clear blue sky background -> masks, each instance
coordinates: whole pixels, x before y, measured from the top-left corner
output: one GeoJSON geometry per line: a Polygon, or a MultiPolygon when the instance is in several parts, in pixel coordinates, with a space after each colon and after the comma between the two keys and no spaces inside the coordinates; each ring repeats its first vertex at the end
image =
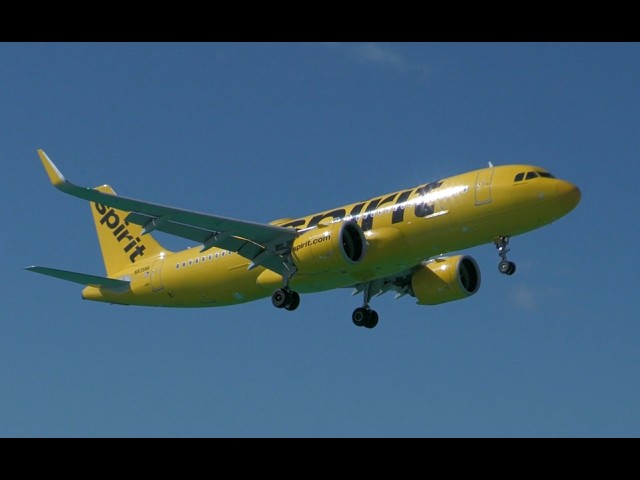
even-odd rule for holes
{"type": "MultiPolygon", "coordinates": [[[[0,156],[2,163],[0,374],[0,436],[640,436],[640,329],[638,315],[638,196],[640,137],[640,47],[636,44],[13,44],[0,44],[0,156]],[[482,286],[476,297],[436,307],[417,306],[410,296],[395,301],[390,294],[373,300],[382,320],[375,330],[356,329],[349,318],[362,299],[344,290],[304,296],[296,313],[275,310],[268,299],[245,305],[215,309],[177,310],[113,306],[80,300],[81,287],[21,270],[37,264],[103,275],[104,271],[88,205],[50,187],[35,151],[43,147],[69,179],[86,186],[110,183],[120,194],[257,222],[304,215],[487,165],[531,162],[581,186],[584,198],[576,210],[555,224],[513,239],[511,257],[519,266],[513,278],[498,274],[496,249],[491,245],[469,249],[482,268],[482,286]]],[[[171,249],[189,246],[184,240],[161,237],[171,249]]]]}

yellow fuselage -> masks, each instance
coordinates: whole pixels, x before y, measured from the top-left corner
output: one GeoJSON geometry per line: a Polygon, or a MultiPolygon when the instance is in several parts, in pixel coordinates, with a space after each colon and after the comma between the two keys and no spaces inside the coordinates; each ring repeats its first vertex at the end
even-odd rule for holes
{"type": "MultiPolygon", "coordinates": [[[[334,272],[320,273],[297,272],[290,280],[291,288],[301,293],[316,292],[353,285],[389,276],[412,269],[428,258],[491,242],[500,236],[513,236],[547,225],[571,211],[579,203],[580,191],[571,183],[548,176],[545,169],[529,165],[507,165],[473,171],[409,189],[387,194],[302,218],[276,221],[274,225],[294,227],[300,230],[347,221],[355,221],[364,231],[367,244],[362,261],[334,272]],[[539,172],[535,177],[527,179],[527,172],[539,172]]],[[[263,267],[248,269],[251,262],[236,253],[214,248],[201,252],[201,248],[196,247],[174,253],[167,252],[136,263],[115,277],[130,279],[130,289],[121,293],[94,287],[85,287],[82,298],[120,304],[178,307],[201,307],[237,304],[267,297],[284,283],[280,275],[263,267]]]]}

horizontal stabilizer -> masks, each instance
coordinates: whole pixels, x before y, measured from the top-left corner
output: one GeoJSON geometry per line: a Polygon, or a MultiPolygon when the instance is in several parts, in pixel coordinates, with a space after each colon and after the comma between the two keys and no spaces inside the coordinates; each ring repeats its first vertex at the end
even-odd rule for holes
{"type": "Polygon", "coordinates": [[[44,267],[34,266],[26,267],[27,270],[46,275],[83,285],[90,286],[98,288],[121,289],[128,287],[130,283],[129,281],[120,280],[92,275],[44,267]]]}

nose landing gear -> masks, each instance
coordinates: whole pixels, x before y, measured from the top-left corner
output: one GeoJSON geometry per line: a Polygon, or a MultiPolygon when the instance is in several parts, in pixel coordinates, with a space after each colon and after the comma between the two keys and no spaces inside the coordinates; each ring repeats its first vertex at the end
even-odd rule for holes
{"type": "Polygon", "coordinates": [[[498,269],[502,274],[509,275],[513,275],[516,270],[516,264],[513,262],[507,260],[507,256],[509,240],[509,236],[500,236],[494,242],[498,251],[501,261],[499,262],[498,269]]]}

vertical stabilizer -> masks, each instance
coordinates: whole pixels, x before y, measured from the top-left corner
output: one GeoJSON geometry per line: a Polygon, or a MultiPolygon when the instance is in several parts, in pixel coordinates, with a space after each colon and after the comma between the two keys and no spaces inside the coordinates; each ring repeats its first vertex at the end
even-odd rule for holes
{"type": "MultiPolygon", "coordinates": [[[[150,234],[142,235],[142,227],[130,223],[125,220],[129,212],[126,212],[94,202],[90,202],[91,208],[107,274],[109,277],[114,276],[126,268],[138,262],[149,259],[166,251],[150,234]]],[[[115,195],[113,189],[107,184],[94,189],[107,194],[115,195]]]]}

